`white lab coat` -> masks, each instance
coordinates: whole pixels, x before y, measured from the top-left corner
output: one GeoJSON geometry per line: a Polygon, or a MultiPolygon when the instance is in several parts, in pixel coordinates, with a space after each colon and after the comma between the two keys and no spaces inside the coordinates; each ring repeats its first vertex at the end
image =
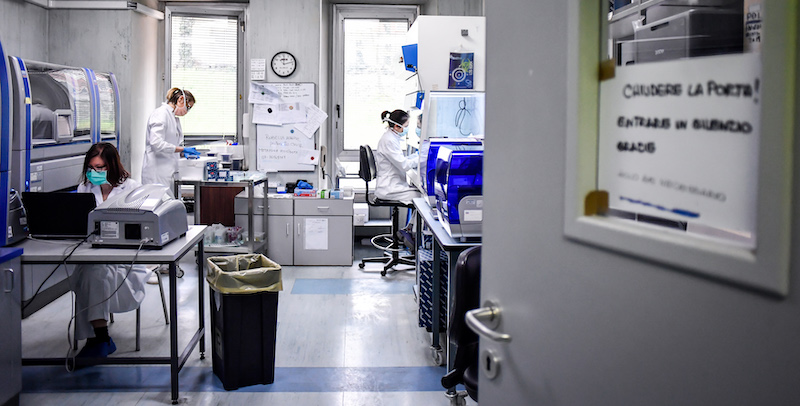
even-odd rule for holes
{"type": "Polygon", "coordinates": [[[421,193],[415,188],[409,186],[406,180],[406,172],[418,166],[418,154],[404,156],[401,144],[401,136],[388,128],[379,141],[377,149],[374,153],[376,164],[377,174],[375,196],[385,200],[397,200],[410,205],[413,198],[421,197],[421,193]]]}
{"type": "MultiPolygon", "coordinates": [[[[90,321],[100,319],[109,320],[109,314],[125,312],[137,309],[145,296],[145,283],[147,276],[147,270],[143,265],[117,264],[90,264],[77,266],[72,277],[72,288],[76,296],[76,339],[80,340],[95,336],[93,328],[90,321]],[[117,290],[111,299],[105,301],[112,293],[117,290]]],[[[110,198],[140,186],[138,181],[128,178],[124,183],[112,189],[107,198],[110,198]]],[[[99,186],[80,183],[76,192],[83,193],[89,192],[94,194],[98,205],[103,202],[102,193],[99,186]]]]}
{"type": "Polygon", "coordinates": [[[183,143],[184,139],[179,118],[174,115],[173,108],[164,102],[160,107],[154,110],[149,117],[147,126],[145,152],[142,165],[142,184],[157,184],[168,186],[170,195],[172,195],[174,186],[173,182],[179,175],[179,153],[175,152],[176,147],[183,143]]]}

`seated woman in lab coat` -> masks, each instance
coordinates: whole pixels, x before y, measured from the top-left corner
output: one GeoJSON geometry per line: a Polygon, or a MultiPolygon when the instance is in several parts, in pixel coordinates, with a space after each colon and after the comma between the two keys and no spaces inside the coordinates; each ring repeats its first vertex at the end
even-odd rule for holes
{"type": "Polygon", "coordinates": [[[407,133],[409,114],[402,110],[394,110],[393,112],[385,111],[381,114],[382,121],[388,123],[388,128],[379,140],[375,156],[377,174],[375,196],[385,200],[396,200],[410,205],[414,198],[421,197],[421,193],[406,182],[406,172],[417,167],[419,158],[417,153],[405,157],[402,142],[407,133]]]}
{"type": "MultiPolygon", "coordinates": [[[[401,201],[406,204],[411,204],[413,199],[422,196],[418,190],[407,183],[406,172],[418,166],[418,153],[404,156],[402,144],[407,133],[409,114],[403,110],[398,109],[392,112],[384,111],[381,115],[382,121],[388,123],[388,128],[379,140],[375,155],[376,169],[377,173],[376,180],[375,196],[380,199],[401,201]]],[[[412,214],[405,228],[397,231],[398,237],[412,250],[415,246],[413,235],[414,221],[416,215],[412,214]]]]}
{"type": "MultiPolygon", "coordinates": [[[[73,277],[72,288],[76,296],[76,339],[87,339],[86,344],[77,357],[105,357],[114,352],[117,348],[108,333],[107,323],[110,313],[118,313],[135,310],[145,297],[144,284],[147,274],[146,268],[142,265],[118,264],[92,264],[77,266],[73,277]]],[[[82,180],[77,189],[79,193],[93,193],[98,206],[109,198],[141,186],[139,182],[131,178],[121,163],[117,149],[111,143],[101,142],[91,146],[85,157],[83,168],[82,180]]]]}

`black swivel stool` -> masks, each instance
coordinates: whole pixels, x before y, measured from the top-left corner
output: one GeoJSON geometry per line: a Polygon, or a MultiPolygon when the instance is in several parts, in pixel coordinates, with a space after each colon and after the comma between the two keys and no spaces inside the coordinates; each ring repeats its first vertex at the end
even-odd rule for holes
{"type": "Polygon", "coordinates": [[[413,266],[415,266],[414,255],[400,255],[401,245],[397,237],[397,233],[399,230],[399,207],[409,208],[413,208],[413,204],[406,204],[399,201],[379,199],[369,192],[369,182],[376,178],[377,174],[375,159],[372,151],[370,145],[362,145],[360,148],[360,160],[359,177],[365,181],[366,189],[366,201],[369,206],[378,207],[392,207],[391,216],[392,220],[391,237],[386,234],[379,235],[371,239],[372,245],[384,251],[384,255],[380,257],[364,258],[359,264],[359,268],[364,268],[366,262],[377,262],[384,263],[384,268],[381,272],[381,276],[385,276],[388,270],[399,264],[413,266]]]}

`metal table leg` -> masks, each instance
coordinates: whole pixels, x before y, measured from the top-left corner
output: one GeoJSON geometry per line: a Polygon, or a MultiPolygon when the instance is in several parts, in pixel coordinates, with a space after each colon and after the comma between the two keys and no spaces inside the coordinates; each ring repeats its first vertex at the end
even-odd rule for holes
{"type": "Polygon", "coordinates": [[[170,361],[171,383],[171,397],[173,405],[178,404],[178,374],[179,370],[178,349],[178,330],[177,307],[177,280],[176,276],[177,270],[177,264],[174,262],[169,263],[170,295],[170,317],[172,321],[170,325],[170,361]]]}
{"type": "MultiPolygon", "coordinates": [[[[202,239],[198,241],[197,258],[198,280],[199,321],[199,330],[203,330],[205,318],[204,313],[204,281],[205,275],[204,264],[204,243],[202,239]]],[[[200,337],[199,345],[200,357],[201,360],[205,359],[205,334],[203,333],[200,337]]]]}
{"type": "Polygon", "coordinates": [[[434,237],[433,242],[433,266],[432,301],[432,348],[434,360],[437,364],[441,365],[442,358],[441,355],[442,348],[440,342],[440,310],[441,302],[440,298],[441,274],[440,270],[441,266],[440,256],[442,251],[438,242],[434,237]]]}

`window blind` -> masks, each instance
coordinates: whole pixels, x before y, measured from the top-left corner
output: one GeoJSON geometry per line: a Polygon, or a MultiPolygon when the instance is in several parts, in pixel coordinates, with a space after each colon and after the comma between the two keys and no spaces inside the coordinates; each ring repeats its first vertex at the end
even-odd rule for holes
{"type": "Polygon", "coordinates": [[[173,14],[171,22],[171,54],[170,69],[171,87],[178,87],[191,91],[197,101],[190,112],[182,118],[182,128],[185,136],[235,136],[237,132],[237,74],[238,70],[237,19],[233,17],[186,16],[173,14]]]}

